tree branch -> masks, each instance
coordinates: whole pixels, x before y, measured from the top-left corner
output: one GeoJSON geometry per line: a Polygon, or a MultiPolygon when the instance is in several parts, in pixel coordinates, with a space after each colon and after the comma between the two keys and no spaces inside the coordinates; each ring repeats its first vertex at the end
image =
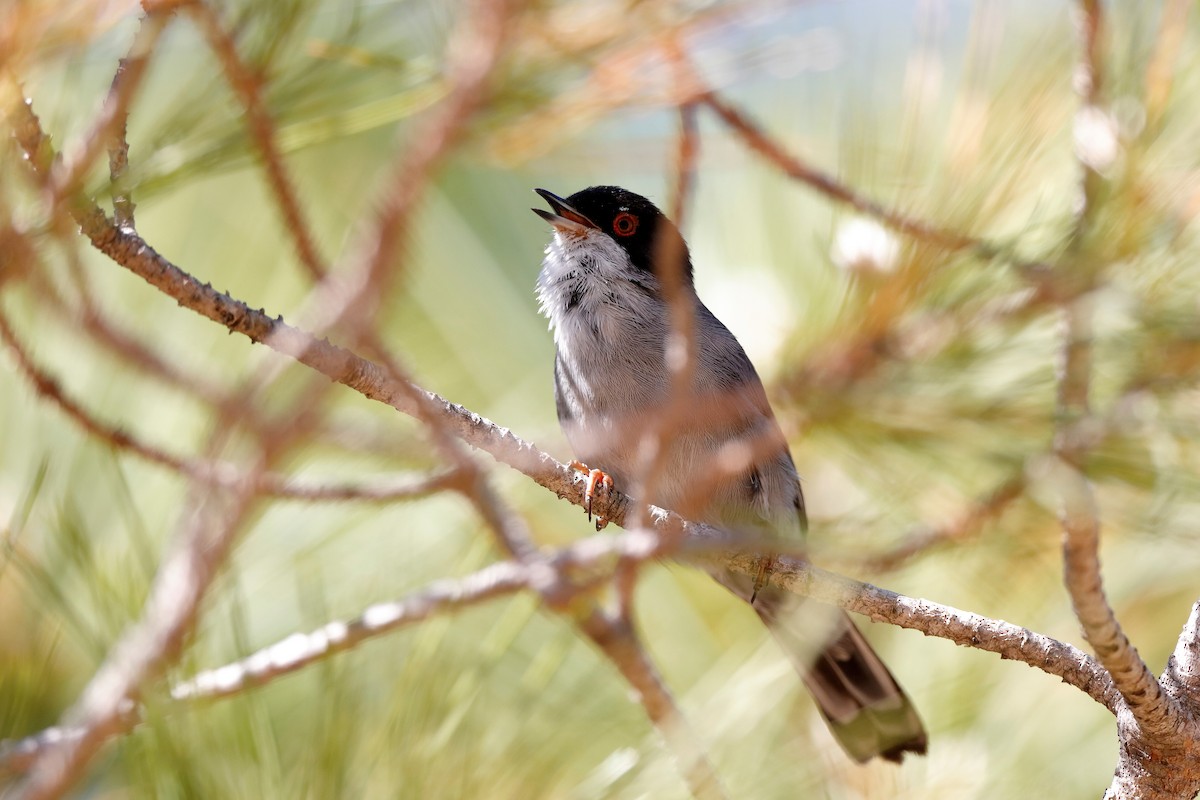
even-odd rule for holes
{"type": "MultiPolygon", "coordinates": [[[[110,172],[119,175],[122,170],[128,147],[124,135],[128,111],[140,86],[150,59],[170,18],[171,9],[160,3],[143,18],[127,55],[121,60],[102,108],[95,118],[89,131],[78,140],[78,144],[57,163],[48,177],[48,188],[52,206],[73,195],[103,149],[115,146],[115,155],[110,155],[110,172]]],[[[126,198],[115,198],[118,214],[132,222],[132,203],[128,203],[126,198]]]]}
{"type": "Polygon", "coordinates": [[[768,135],[743,112],[724,100],[712,89],[699,94],[698,101],[712,109],[723,122],[742,139],[743,143],[790,177],[807,185],[819,192],[860,212],[877,219],[893,229],[951,252],[969,250],[986,259],[993,259],[1003,255],[1000,247],[973,236],[944,229],[885,207],[877,202],[866,197],[827,174],[807,164],[788,152],[768,135]]]}
{"type": "Polygon", "coordinates": [[[636,693],[647,714],[679,761],[679,768],[694,798],[698,800],[721,800],[727,797],[714,768],[706,755],[703,747],[680,712],[672,695],[652,662],[639,643],[631,620],[622,614],[611,616],[596,608],[575,622],[617,668],[636,693]]]}
{"type": "Polygon", "coordinates": [[[187,10],[199,26],[222,67],[226,80],[245,110],[247,128],[260,153],[269,186],[301,263],[314,280],[325,278],[326,270],[311,232],[312,228],[304,218],[295,188],[287,172],[276,138],[276,127],[262,97],[263,80],[250,70],[239,57],[233,37],[221,22],[217,10],[202,0],[188,3],[187,10]]]}
{"type": "MultiPolygon", "coordinates": [[[[776,556],[770,580],[773,585],[867,616],[873,620],[919,631],[926,635],[948,639],[956,644],[998,654],[1002,659],[1019,661],[1056,677],[1082,691],[1115,713],[1123,706],[1110,677],[1095,660],[1077,648],[1015,625],[921,599],[908,597],[823,570],[794,557],[776,556]]],[[[736,571],[751,576],[756,574],[759,562],[753,552],[718,556],[736,571]]]]}
{"type": "Polygon", "coordinates": [[[957,543],[974,536],[989,522],[998,517],[1018,499],[1022,497],[1027,487],[1027,481],[1023,468],[1002,482],[955,518],[943,524],[931,527],[922,526],[889,550],[869,556],[860,562],[868,572],[880,572],[893,570],[918,555],[945,544],[957,543]]]}

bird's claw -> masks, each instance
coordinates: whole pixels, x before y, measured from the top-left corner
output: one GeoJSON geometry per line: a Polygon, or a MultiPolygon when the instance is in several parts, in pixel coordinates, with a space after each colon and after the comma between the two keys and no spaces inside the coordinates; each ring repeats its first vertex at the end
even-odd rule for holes
{"type": "Polygon", "coordinates": [[[770,556],[762,556],[759,560],[759,569],[754,581],[750,602],[753,606],[759,592],[767,585],[769,578],[774,566],[774,557],[770,556]]]}
{"type": "MultiPolygon", "coordinates": [[[[598,489],[611,490],[614,485],[613,479],[606,473],[598,469],[592,469],[580,461],[572,461],[570,466],[580,472],[585,474],[587,478],[587,483],[585,491],[585,506],[589,522],[593,520],[593,513],[592,508],[594,498],[598,489]]],[[[598,532],[608,525],[608,520],[595,514],[595,527],[598,532]]]]}

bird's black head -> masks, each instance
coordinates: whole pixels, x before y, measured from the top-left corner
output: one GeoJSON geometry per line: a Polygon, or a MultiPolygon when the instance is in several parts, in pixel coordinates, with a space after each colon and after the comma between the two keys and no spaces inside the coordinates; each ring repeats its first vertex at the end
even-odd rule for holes
{"type": "Polygon", "coordinates": [[[534,190],[549,203],[554,212],[532,209],[538,214],[561,230],[581,233],[596,230],[609,236],[626,251],[635,267],[658,276],[662,276],[671,258],[681,265],[684,281],[690,285],[692,278],[692,267],[687,247],[675,225],[650,201],[642,196],[616,186],[592,186],[563,199],[543,189],[534,190]]]}

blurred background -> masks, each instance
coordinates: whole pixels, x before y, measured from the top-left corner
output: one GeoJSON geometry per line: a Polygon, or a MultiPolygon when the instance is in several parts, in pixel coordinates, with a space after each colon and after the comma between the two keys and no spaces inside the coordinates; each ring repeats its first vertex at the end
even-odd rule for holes
{"type": "MultiPolygon", "coordinates": [[[[534,2],[516,23],[489,100],[427,191],[382,310],[380,333],[419,383],[567,459],[552,404],[552,340],[532,294],[548,230],[529,210],[539,186],[564,196],[593,183],[621,184],[670,207],[679,114],[663,42],[677,41],[701,77],[791,152],[889,209],[997,244],[999,257],[952,251],[902,235],[784,175],[701,107],[696,182],[683,219],[701,297],[742,341],[764,378],[806,484],[815,562],[864,580],[1082,644],[1064,587],[1054,496],[1041,488],[1053,434],[1059,316],[1014,266],[1023,259],[1094,274],[1096,443],[1086,466],[1099,494],[1108,597],[1149,666],[1159,672],[1198,593],[1197,300],[1196,177],[1200,161],[1200,32],[1185,3],[1108,2],[1103,121],[1113,151],[1096,155],[1106,181],[1090,234],[1068,251],[1079,191],[1075,32],[1068,3],[937,0],[654,2],[534,2]]],[[[688,796],[670,756],[617,672],[572,626],[520,595],[401,631],[236,698],[162,715],[102,753],[79,792],[90,797],[391,797],[668,798],[688,796]]],[[[734,798],[1094,798],[1106,787],[1117,755],[1113,718],[1090,698],[1027,666],[878,624],[867,631],[922,711],[930,731],[930,755],[902,765],[852,765],[828,735],[792,669],[750,612],[694,568],[662,564],[644,570],[635,603],[643,638],[734,798]]],[[[135,618],[184,506],[185,479],[90,437],[32,388],[8,352],[0,357],[0,738],[25,736],[54,723],[135,618]]],[[[265,102],[319,248],[334,266],[377,201],[383,167],[408,146],[444,93],[441,65],[461,4],[419,0],[222,3],[241,56],[263,76],[265,102]]],[[[262,411],[287,398],[309,372],[191,313],[79,242],[53,235],[40,197],[11,145],[0,163],[0,210],[37,245],[39,275],[0,275],[0,306],[32,357],[96,417],[177,454],[197,454],[217,423],[199,385],[223,391],[272,366],[283,370],[262,411]],[[132,366],[84,324],[90,307],[195,382],[181,385],[132,366]]],[[[255,307],[292,319],[312,286],[299,266],[237,103],[198,28],[183,14],[166,28],[129,118],[130,187],[141,235],[174,264],[255,307]]],[[[400,503],[266,501],[243,532],[172,681],[498,558],[492,538],[458,495],[400,503]]],[[[58,147],[86,132],[139,25],[134,3],[35,0],[7,7],[7,60],[58,147]]],[[[322,403],[322,425],[283,467],[312,483],[431,471],[438,461],[413,421],[346,389],[322,403]]],[[[478,457],[543,545],[565,544],[589,533],[583,513],[485,456],[478,457]]],[[[108,170],[94,170],[86,189],[107,204],[108,170]]],[[[237,435],[222,456],[237,460],[237,435]]]]}

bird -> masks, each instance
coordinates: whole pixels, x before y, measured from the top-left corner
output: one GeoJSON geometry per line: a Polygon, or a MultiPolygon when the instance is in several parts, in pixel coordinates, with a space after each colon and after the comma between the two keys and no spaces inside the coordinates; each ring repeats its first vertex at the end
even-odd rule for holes
{"type": "MultiPolygon", "coordinates": [[[[738,340],[696,295],[690,252],[677,227],[649,199],[618,186],[591,186],[564,198],[544,189],[534,189],[550,207],[531,209],[554,229],[535,285],[540,312],[548,318],[556,350],[553,372],[557,418],[576,459],[572,464],[586,474],[589,519],[592,497],[614,484],[628,488],[641,477],[643,434],[657,424],[664,433],[657,463],[659,480],[649,481],[644,502],[674,511],[746,542],[778,541],[794,547],[803,542],[808,524],[799,475],[757,372],[738,340]],[[676,358],[669,295],[690,310],[694,333],[690,377],[681,382],[685,412],[664,423],[660,418],[673,399],[671,358],[676,358]]],[[[771,558],[763,555],[759,577],[751,578],[716,565],[708,568],[715,579],[752,607],[793,663],[837,741],[851,758],[861,763],[876,757],[899,763],[907,753],[925,754],[928,736],[914,705],[846,612],[826,606],[824,615],[811,613],[812,603],[768,583],[771,558]]]]}

